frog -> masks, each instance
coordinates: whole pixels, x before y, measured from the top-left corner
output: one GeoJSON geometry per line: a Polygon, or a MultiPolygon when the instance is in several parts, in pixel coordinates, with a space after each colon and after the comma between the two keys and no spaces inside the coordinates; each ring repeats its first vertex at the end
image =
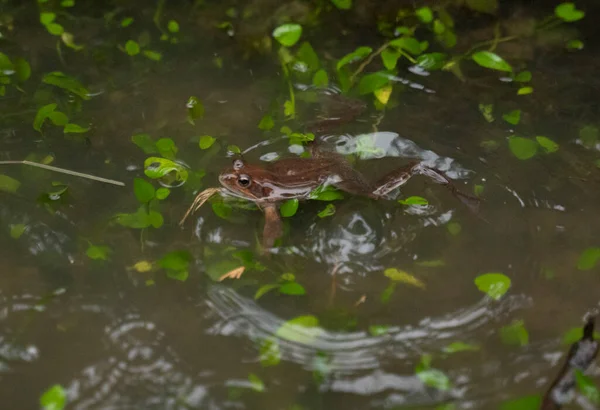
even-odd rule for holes
{"type": "Polygon", "coordinates": [[[233,196],[254,202],[263,211],[265,221],[262,234],[262,249],[268,251],[282,235],[283,225],[279,210],[280,205],[291,198],[303,201],[311,199],[311,193],[320,188],[333,187],[343,192],[376,200],[390,199],[390,194],[409,180],[413,175],[423,175],[444,186],[473,212],[478,213],[480,199],[460,191],[446,174],[419,161],[413,161],[390,172],[374,182],[369,181],[364,175],[355,169],[345,157],[334,152],[323,151],[315,144],[309,151],[312,155],[305,157],[291,157],[279,159],[264,166],[249,163],[242,157],[234,158],[232,164],[220,173],[218,179],[225,192],[233,196]]]}

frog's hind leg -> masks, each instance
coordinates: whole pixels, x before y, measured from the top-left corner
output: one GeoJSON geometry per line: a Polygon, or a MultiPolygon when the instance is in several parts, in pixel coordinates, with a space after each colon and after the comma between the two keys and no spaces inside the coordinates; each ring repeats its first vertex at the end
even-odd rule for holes
{"type": "Polygon", "coordinates": [[[265,224],[264,224],[262,241],[263,251],[267,251],[274,246],[276,240],[282,236],[283,230],[283,226],[280,214],[278,208],[275,204],[269,204],[261,207],[264,213],[265,219],[265,224]]]}
{"type": "Polygon", "coordinates": [[[390,192],[405,184],[413,175],[425,175],[437,183],[445,186],[457,198],[473,212],[478,212],[480,199],[466,194],[460,191],[454,184],[450,178],[446,176],[443,172],[433,168],[428,167],[419,162],[413,162],[405,167],[392,171],[380,179],[376,184],[377,188],[373,192],[374,196],[379,198],[385,196],[390,192]]]}

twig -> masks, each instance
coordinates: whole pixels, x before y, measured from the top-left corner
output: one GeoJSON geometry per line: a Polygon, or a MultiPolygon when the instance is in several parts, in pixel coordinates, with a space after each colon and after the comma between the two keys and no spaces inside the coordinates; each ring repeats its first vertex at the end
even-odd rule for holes
{"type": "Polygon", "coordinates": [[[62,173],[69,175],[76,176],[101,182],[107,183],[120,186],[125,186],[125,183],[118,181],[110,179],[99,177],[89,174],[82,173],[61,168],[43,164],[38,163],[26,160],[20,161],[0,161],[0,165],[19,164],[29,165],[35,167],[41,168],[52,171],[62,173]]]}
{"type": "Polygon", "coordinates": [[[374,52],[369,55],[359,66],[355,72],[354,72],[350,78],[350,82],[354,82],[355,77],[363,71],[366,66],[372,62],[374,58],[381,54],[385,49],[389,47],[390,43],[391,42],[386,42],[378,49],[374,52]]]}

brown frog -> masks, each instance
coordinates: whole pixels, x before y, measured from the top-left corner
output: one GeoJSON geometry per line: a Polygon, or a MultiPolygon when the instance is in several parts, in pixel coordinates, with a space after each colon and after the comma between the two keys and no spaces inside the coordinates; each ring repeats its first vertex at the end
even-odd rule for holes
{"type": "Polygon", "coordinates": [[[387,194],[404,184],[415,174],[426,175],[437,183],[444,185],[459,199],[473,211],[477,210],[480,200],[460,192],[446,175],[440,171],[415,162],[389,173],[373,184],[347,162],[343,156],[332,153],[322,153],[313,151],[313,156],[308,158],[290,158],[282,159],[265,166],[248,164],[242,159],[234,159],[232,167],[220,173],[219,182],[233,195],[255,202],[265,213],[265,223],[263,233],[263,247],[267,249],[273,247],[275,240],[282,234],[282,223],[278,208],[282,202],[291,199],[306,200],[317,187],[332,186],[345,192],[375,199],[385,198],[387,194]]]}

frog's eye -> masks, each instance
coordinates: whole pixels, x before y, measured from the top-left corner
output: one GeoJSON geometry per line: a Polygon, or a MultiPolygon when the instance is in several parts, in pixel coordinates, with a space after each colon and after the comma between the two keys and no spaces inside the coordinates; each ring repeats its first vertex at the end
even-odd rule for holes
{"type": "Polygon", "coordinates": [[[244,167],[244,162],[240,159],[235,159],[233,163],[233,169],[235,170],[239,170],[244,167]]]}
{"type": "Polygon", "coordinates": [[[251,180],[249,176],[247,175],[241,175],[238,177],[238,181],[237,181],[240,186],[245,188],[250,186],[251,182],[251,180]]]}

